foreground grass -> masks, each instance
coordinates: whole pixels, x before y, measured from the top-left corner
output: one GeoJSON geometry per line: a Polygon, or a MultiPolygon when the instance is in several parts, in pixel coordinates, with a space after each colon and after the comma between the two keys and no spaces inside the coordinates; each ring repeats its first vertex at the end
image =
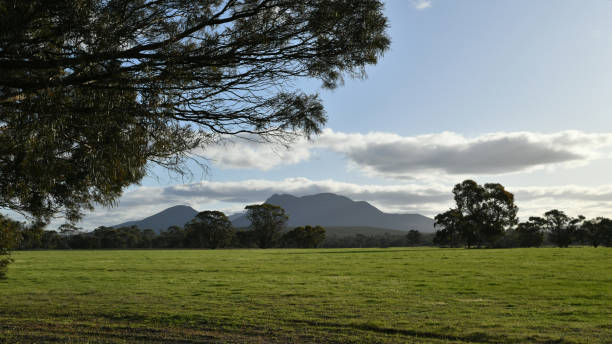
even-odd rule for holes
{"type": "Polygon", "coordinates": [[[7,280],[0,281],[0,342],[132,343],[137,342],[182,343],[323,343],[610,343],[612,336],[612,249],[598,248],[486,250],[397,248],[389,249],[280,250],[53,251],[17,252],[7,280]]]}

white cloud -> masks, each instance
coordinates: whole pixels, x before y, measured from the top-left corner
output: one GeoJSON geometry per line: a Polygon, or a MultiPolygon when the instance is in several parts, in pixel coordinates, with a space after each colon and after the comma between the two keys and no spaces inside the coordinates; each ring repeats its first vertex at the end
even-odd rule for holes
{"type": "Polygon", "coordinates": [[[440,185],[425,186],[409,184],[395,185],[366,185],[341,182],[329,179],[316,181],[305,178],[289,178],[278,181],[272,180],[248,180],[237,182],[205,182],[172,186],[163,189],[163,194],[174,198],[178,197],[189,198],[212,199],[224,202],[259,202],[263,201],[274,193],[287,193],[298,196],[327,192],[340,194],[358,200],[365,200],[394,205],[400,201],[404,204],[415,204],[436,203],[447,198],[443,193],[447,191],[445,187],[440,185]]]}
{"type": "Polygon", "coordinates": [[[326,130],[318,141],[318,146],[342,153],[355,164],[371,173],[392,178],[410,178],[420,174],[439,173],[445,175],[491,175],[518,172],[539,168],[562,165],[570,166],[588,161],[602,156],[600,149],[612,147],[612,134],[591,134],[573,131],[567,131],[551,134],[544,134],[528,132],[494,133],[471,138],[452,132],[405,137],[394,134],[376,132],[365,134],[348,134],[326,130]]]}
{"type": "Polygon", "coordinates": [[[207,157],[216,167],[236,169],[255,169],[267,171],[280,165],[286,165],[295,164],[310,159],[311,155],[310,146],[309,142],[304,138],[297,139],[294,143],[287,147],[279,143],[269,142],[259,142],[253,137],[234,138],[226,138],[219,143],[208,146],[193,153],[207,157]]]}
{"type": "Polygon", "coordinates": [[[420,10],[424,10],[431,7],[432,5],[432,0],[412,0],[412,3],[415,9],[420,10]]]}
{"type": "Polygon", "coordinates": [[[515,194],[515,201],[522,210],[523,217],[537,215],[541,215],[546,211],[553,209],[557,209],[562,210],[573,216],[580,215],[584,215],[588,217],[595,217],[599,216],[612,217],[612,189],[612,185],[604,185],[592,187],[573,185],[561,185],[563,186],[540,187],[517,187],[509,190],[515,194]]]}
{"type": "Polygon", "coordinates": [[[395,134],[380,132],[373,132],[366,134],[336,132],[327,128],[320,136],[311,141],[300,139],[287,148],[277,144],[263,144],[247,140],[227,141],[222,145],[210,145],[201,154],[210,159],[215,166],[223,168],[268,170],[278,166],[295,164],[310,160],[315,150],[326,150],[336,152],[345,156],[351,165],[369,174],[398,179],[409,179],[435,175],[439,177],[452,176],[494,175],[528,171],[545,168],[571,167],[586,164],[591,160],[608,157],[608,152],[612,146],[612,133],[587,133],[576,131],[566,131],[549,134],[530,132],[505,132],[486,134],[471,138],[452,132],[446,132],[414,136],[402,136],[395,134]]]}

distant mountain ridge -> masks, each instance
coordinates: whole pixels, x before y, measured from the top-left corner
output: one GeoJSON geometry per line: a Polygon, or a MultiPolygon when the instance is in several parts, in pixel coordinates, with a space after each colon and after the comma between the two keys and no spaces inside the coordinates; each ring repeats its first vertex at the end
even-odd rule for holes
{"type": "MultiPolygon", "coordinates": [[[[329,193],[323,193],[299,197],[287,194],[275,194],[264,202],[280,206],[289,214],[288,226],[293,227],[309,225],[320,225],[326,227],[370,227],[382,229],[405,231],[413,229],[428,233],[434,231],[433,219],[417,214],[391,214],[385,213],[365,201],[353,201],[347,197],[329,193]]],[[[139,221],[130,221],[112,227],[136,226],[141,229],[152,229],[158,232],[174,225],[183,226],[197,215],[198,211],[188,206],[180,205],[168,209],[139,221]]],[[[235,227],[241,228],[248,227],[250,223],[244,212],[228,216],[235,227]]]]}
{"type": "Polygon", "coordinates": [[[141,229],[152,229],[158,232],[165,230],[169,227],[174,226],[178,226],[183,227],[188,222],[192,220],[199,212],[189,206],[183,205],[178,205],[166,209],[158,213],[138,221],[130,221],[113,226],[114,228],[135,226],[141,229]]]}
{"type": "MultiPolygon", "coordinates": [[[[287,194],[273,194],[265,203],[281,206],[289,216],[288,226],[292,227],[308,225],[320,225],[326,227],[373,227],[406,231],[413,229],[423,232],[434,232],[433,219],[417,214],[391,214],[385,213],[365,201],[353,201],[347,197],[329,193],[323,193],[299,197],[287,194]]],[[[233,220],[234,227],[246,227],[250,224],[245,214],[233,220]]]]}

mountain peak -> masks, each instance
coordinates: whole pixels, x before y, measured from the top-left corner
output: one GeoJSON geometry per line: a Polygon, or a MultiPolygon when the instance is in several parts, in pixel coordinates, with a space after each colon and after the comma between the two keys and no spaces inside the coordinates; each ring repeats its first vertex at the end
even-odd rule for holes
{"type": "Polygon", "coordinates": [[[298,197],[288,194],[277,194],[275,193],[264,202],[264,203],[275,204],[275,202],[291,201],[297,199],[298,199],[298,197]]]}
{"type": "MultiPolygon", "coordinates": [[[[338,226],[364,226],[402,230],[416,229],[425,232],[433,232],[433,220],[418,214],[386,214],[366,201],[354,201],[345,196],[329,193],[320,193],[298,197],[287,194],[275,194],[266,200],[266,203],[281,206],[289,217],[288,226],[292,227],[308,225],[319,225],[331,227],[338,226]]],[[[233,224],[238,227],[245,227],[250,225],[245,215],[234,219],[233,224]]]]}
{"type": "MultiPolygon", "coordinates": [[[[433,232],[433,220],[424,216],[416,214],[388,214],[381,211],[366,201],[354,201],[347,197],[331,193],[320,193],[298,197],[288,194],[275,194],[268,198],[266,202],[283,208],[289,217],[288,226],[293,227],[308,225],[320,225],[328,227],[372,227],[405,231],[415,229],[424,232],[433,232]]],[[[159,232],[173,225],[183,226],[197,215],[198,211],[187,205],[178,205],[166,209],[156,214],[139,221],[130,221],[113,227],[136,226],[141,229],[152,229],[159,232]]],[[[249,227],[249,221],[245,214],[235,214],[230,217],[235,227],[249,227]]]]}
{"type": "Polygon", "coordinates": [[[152,229],[158,232],[164,230],[173,225],[183,226],[194,218],[199,212],[187,205],[178,205],[165,209],[160,212],[139,221],[131,221],[113,226],[114,228],[123,227],[136,226],[141,229],[152,229]]]}
{"type": "Polygon", "coordinates": [[[163,212],[183,211],[197,211],[188,205],[174,205],[176,206],[169,207],[162,211],[163,212]]]}

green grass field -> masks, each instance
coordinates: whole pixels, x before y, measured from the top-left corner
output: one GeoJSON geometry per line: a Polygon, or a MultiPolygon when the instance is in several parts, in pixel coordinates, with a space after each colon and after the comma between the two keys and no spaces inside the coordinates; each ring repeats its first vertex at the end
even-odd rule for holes
{"type": "Polygon", "coordinates": [[[173,343],[579,343],[612,343],[612,248],[478,250],[423,248],[398,248],[394,249],[270,250],[225,250],[41,251],[16,253],[7,279],[0,281],[0,342],[42,343],[53,342],[84,343],[123,343],[146,342],[173,343]]]}

